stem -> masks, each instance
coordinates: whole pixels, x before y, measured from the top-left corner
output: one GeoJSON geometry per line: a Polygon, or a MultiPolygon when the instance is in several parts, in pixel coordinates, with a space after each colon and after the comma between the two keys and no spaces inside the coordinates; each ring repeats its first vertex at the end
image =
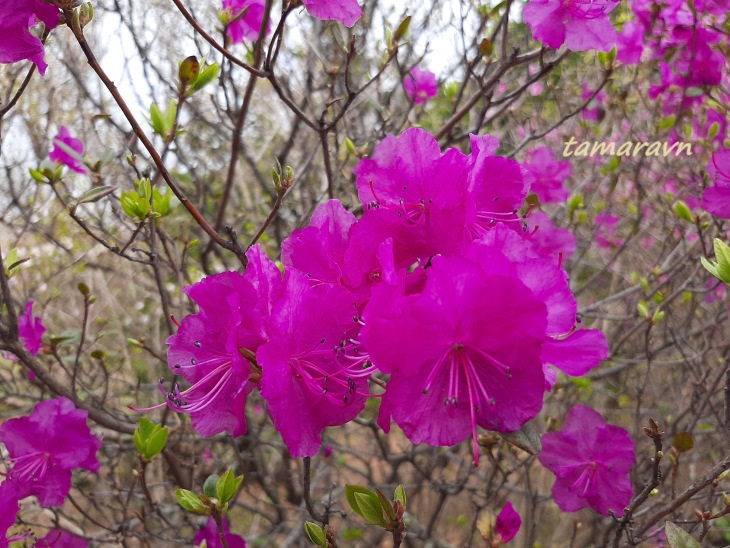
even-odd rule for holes
{"type": "Polygon", "coordinates": [[[229,548],[229,546],[223,529],[222,522],[222,516],[216,511],[213,515],[216,525],[218,529],[220,539],[222,544],[224,548],[229,548]]]}
{"type": "Polygon", "coordinates": [[[311,487],[311,457],[303,457],[303,494],[307,510],[313,519],[326,525],[328,522],[328,515],[324,515],[320,514],[315,510],[312,502],[310,489],[311,487]]]}

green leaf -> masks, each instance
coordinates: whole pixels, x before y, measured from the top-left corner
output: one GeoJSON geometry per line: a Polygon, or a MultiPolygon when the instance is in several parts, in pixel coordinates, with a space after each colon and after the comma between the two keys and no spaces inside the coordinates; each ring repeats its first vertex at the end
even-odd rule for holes
{"type": "Polygon", "coordinates": [[[190,512],[200,515],[209,515],[210,511],[196,494],[186,489],[178,489],[175,493],[176,499],[179,505],[184,509],[190,512]]]}
{"type": "Polygon", "coordinates": [[[692,216],[690,210],[684,201],[678,200],[674,205],[674,212],[679,218],[684,220],[688,222],[693,222],[692,216]]]}
{"type": "Polygon", "coordinates": [[[155,430],[148,438],[144,455],[147,460],[150,461],[162,452],[165,447],[169,431],[168,428],[156,425],[155,430]]]}
{"type": "Polygon", "coordinates": [[[730,248],[723,241],[716,237],[713,241],[714,250],[717,262],[717,271],[721,280],[726,283],[730,283],[730,248]]]}
{"type": "Polygon", "coordinates": [[[96,202],[109,195],[118,189],[112,186],[100,186],[98,187],[94,187],[86,191],[81,195],[77,201],[78,204],[80,204],[96,202]]]}
{"type": "Polygon", "coordinates": [[[642,317],[648,318],[649,317],[648,306],[647,302],[643,300],[640,300],[637,304],[637,309],[639,313],[642,317]]]}
{"type": "Polygon", "coordinates": [[[214,498],[217,496],[216,489],[216,484],[220,477],[218,474],[213,474],[207,478],[204,484],[203,490],[204,494],[210,498],[214,498]]]}
{"type": "Polygon", "coordinates": [[[160,109],[157,104],[153,103],[150,107],[150,122],[154,132],[164,138],[165,134],[165,120],[161,110],[160,109]]]}
{"type": "Polygon", "coordinates": [[[48,180],[44,174],[39,171],[32,168],[31,169],[30,167],[29,172],[31,176],[36,182],[42,183],[46,183],[49,181],[48,180]]]}
{"type": "Polygon", "coordinates": [[[196,92],[200,90],[205,86],[213,81],[218,77],[220,70],[220,66],[218,63],[214,63],[207,67],[199,74],[197,78],[192,85],[192,93],[196,92]]]}
{"type": "Polygon", "coordinates": [[[675,524],[671,522],[666,522],[665,527],[667,541],[670,548],[701,548],[700,543],[691,536],[691,535],[675,524]]]}
{"type": "Polygon", "coordinates": [[[375,493],[368,491],[368,494],[360,493],[355,493],[354,497],[362,513],[361,514],[370,524],[385,527],[387,523],[384,517],[382,506],[378,497],[375,493]]]}
{"type": "Polygon", "coordinates": [[[159,189],[155,188],[153,190],[152,200],[153,208],[155,212],[162,216],[169,214],[170,210],[170,204],[172,193],[168,192],[162,194],[159,189]]]}
{"type": "Polygon", "coordinates": [[[681,454],[690,450],[693,448],[694,444],[692,436],[689,432],[679,432],[675,437],[672,444],[676,451],[681,454]]]}
{"type": "Polygon", "coordinates": [[[709,261],[704,257],[701,257],[701,262],[704,268],[710,272],[714,277],[719,278],[720,278],[719,274],[717,270],[717,263],[713,263],[709,261]]]}
{"type": "Polygon", "coordinates": [[[310,540],[314,545],[326,548],[327,544],[326,536],[323,530],[320,526],[313,522],[305,521],[304,524],[304,528],[307,535],[310,540]]]}
{"type": "Polygon", "coordinates": [[[354,495],[357,493],[365,494],[369,494],[374,496],[376,495],[366,488],[360,486],[352,485],[347,485],[345,490],[346,498],[351,508],[358,514],[364,517],[359,507],[354,495]]]}
{"type": "Polygon", "coordinates": [[[197,78],[200,72],[200,64],[196,56],[190,56],[179,63],[179,79],[183,90],[190,82],[194,82],[197,78]]]}
{"type": "Polygon", "coordinates": [[[669,117],[663,118],[659,121],[658,126],[658,130],[667,130],[671,128],[675,125],[676,121],[676,115],[670,115],[669,117]]]}
{"type": "Polygon", "coordinates": [[[378,488],[375,488],[375,492],[378,497],[384,516],[384,517],[389,524],[395,523],[397,516],[391,502],[385,496],[378,488]]]}
{"type": "Polygon", "coordinates": [[[216,495],[219,501],[223,503],[226,503],[230,501],[234,498],[243,479],[243,476],[236,477],[231,469],[229,469],[220,477],[216,483],[216,495]]]}
{"type": "Polygon", "coordinates": [[[399,41],[406,36],[409,30],[410,25],[411,21],[411,16],[409,15],[402,21],[396,30],[393,37],[394,41],[398,42],[399,41]]]}
{"type": "Polygon", "coordinates": [[[542,449],[541,439],[534,422],[528,422],[518,431],[511,433],[498,433],[505,441],[533,455],[539,455],[542,449]]]}
{"type": "Polygon", "coordinates": [[[170,100],[168,104],[168,108],[166,113],[165,128],[166,131],[164,137],[167,138],[171,137],[171,134],[174,128],[174,124],[176,119],[177,113],[177,100],[170,100]]]}
{"type": "Polygon", "coordinates": [[[404,486],[400,483],[396,488],[394,492],[394,500],[400,501],[404,508],[407,506],[406,494],[404,486]]]}

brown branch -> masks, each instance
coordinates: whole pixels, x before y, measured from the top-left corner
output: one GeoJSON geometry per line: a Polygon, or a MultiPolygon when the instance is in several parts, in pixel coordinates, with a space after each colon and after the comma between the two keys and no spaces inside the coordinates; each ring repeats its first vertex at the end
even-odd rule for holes
{"type": "Polygon", "coordinates": [[[74,22],[73,11],[64,9],[68,25],[85,55],[90,66],[101,80],[114,99],[138,138],[150,155],[165,182],[201,228],[221,247],[236,254],[240,261],[245,265],[245,252],[238,242],[231,242],[227,241],[211,227],[194,205],[187,198],[182,190],[172,178],[157,151],[134,116],[116,87],[101,67],[91,49],[78,23],[74,22]]]}

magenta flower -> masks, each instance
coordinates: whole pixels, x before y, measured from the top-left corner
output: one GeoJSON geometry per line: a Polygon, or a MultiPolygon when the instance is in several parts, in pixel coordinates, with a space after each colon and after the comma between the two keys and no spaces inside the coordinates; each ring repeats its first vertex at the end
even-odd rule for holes
{"type": "Polygon", "coordinates": [[[560,48],[564,43],[568,50],[577,51],[597,50],[607,52],[615,45],[617,36],[607,14],[619,4],[619,0],[531,0],[523,9],[523,20],[532,30],[533,39],[541,42],[554,49],[560,48]]]}
{"type": "Polygon", "coordinates": [[[530,186],[530,191],[536,194],[541,203],[563,202],[567,199],[569,194],[564,185],[573,170],[569,161],[556,161],[553,151],[546,146],[529,151],[528,160],[522,164],[526,172],[525,178],[530,186]]]}
{"type": "Polygon", "coordinates": [[[372,215],[374,227],[382,236],[381,241],[392,236],[396,267],[408,267],[419,259],[423,260],[440,253],[455,253],[463,246],[466,217],[466,193],[468,159],[456,149],[450,149],[442,155],[436,139],[424,129],[413,128],[405,131],[400,137],[388,136],[376,148],[371,158],[362,160],[355,169],[359,198],[366,208],[364,219],[372,215]]]}
{"type": "Polygon", "coordinates": [[[47,547],[58,548],[88,548],[88,540],[76,536],[66,531],[58,529],[52,529],[46,536],[36,541],[34,548],[43,548],[47,547]]]}
{"type": "Polygon", "coordinates": [[[54,139],[54,146],[49,155],[49,159],[60,164],[67,166],[72,170],[79,173],[86,173],[87,171],[83,164],[81,157],[84,151],[84,143],[79,139],[73,138],[65,125],[61,125],[59,134],[54,139]]]}
{"type": "Polygon", "coordinates": [[[246,431],[244,411],[247,395],[254,390],[260,376],[243,354],[253,356],[258,346],[266,340],[262,317],[254,310],[258,299],[257,292],[253,285],[237,272],[226,272],[203,279],[185,290],[189,297],[199,305],[199,312],[185,317],[176,334],[168,338],[168,364],[174,373],[182,376],[191,386],[182,392],[176,384],[167,396],[167,404],[176,411],[190,414],[192,425],[201,436],[209,437],[224,431],[234,436],[243,435],[246,431]]]}
{"type": "Polygon", "coordinates": [[[521,517],[514,509],[511,503],[507,502],[497,517],[495,528],[495,531],[499,540],[503,543],[507,543],[515,537],[521,526],[521,517]]]}
{"type": "Polygon", "coordinates": [[[438,93],[438,85],[435,74],[428,71],[422,70],[418,67],[414,67],[405,78],[403,83],[406,93],[412,102],[416,105],[424,104],[431,98],[435,97],[438,93]]]}
{"type": "Polygon", "coordinates": [[[560,264],[569,259],[575,251],[576,247],[576,242],[575,237],[571,231],[565,228],[556,227],[550,217],[541,211],[534,211],[525,218],[527,229],[530,234],[529,241],[532,247],[540,257],[552,258],[560,264]]]}
{"type": "Polygon", "coordinates": [[[488,235],[513,234],[504,240],[494,240],[491,244],[473,243],[466,257],[433,257],[422,291],[409,294],[383,283],[376,287],[363,315],[365,323],[362,338],[375,366],[391,376],[380,410],[379,424],[387,433],[391,416],[412,442],[436,445],[454,445],[472,436],[474,444],[474,458],[477,463],[476,426],[504,432],[517,430],[541,410],[544,381],[540,352],[549,325],[561,326],[560,312],[548,313],[555,305],[545,301],[553,298],[547,287],[532,287],[540,277],[550,285],[551,269],[558,270],[556,266],[539,259],[516,265],[507,254],[506,245],[515,245],[511,238],[522,239],[510,230],[495,227],[488,235]]]}
{"type": "Polygon", "coordinates": [[[631,482],[628,475],[635,461],[634,444],[628,432],[622,428],[607,424],[598,412],[579,404],[568,413],[563,428],[559,431],[543,434],[542,439],[543,450],[538,458],[542,464],[556,474],[556,481],[552,489],[554,500],[560,509],[567,512],[574,512],[589,506],[603,516],[608,516],[611,509],[618,517],[631,500],[633,493],[631,482]]]}
{"type": "MultiPolygon", "coordinates": [[[[220,537],[218,528],[213,517],[209,517],[204,528],[197,532],[194,541],[194,546],[200,546],[205,540],[207,548],[223,548],[223,544],[220,537]]],[[[246,542],[241,536],[231,533],[225,517],[222,517],[222,526],[225,538],[229,548],[246,548],[246,542]]]]}
{"type": "Polygon", "coordinates": [[[581,118],[585,120],[600,122],[605,116],[605,110],[603,106],[606,95],[604,91],[602,90],[597,93],[591,89],[584,82],[582,92],[582,100],[586,101],[592,97],[594,97],[581,112],[581,118]]]}
{"type": "Polygon", "coordinates": [[[313,285],[323,283],[344,285],[346,281],[345,276],[345,255],[348,245],[348,237],[350,229],[356,222],[355,216],[346,210],[338,200],[331,200],[318,207],[312,215],[309,226],[294,231],[282,244],[281,262],[288,268],[294,267],[308,275],[313,285]]]}
{"type": "Polygon", "coordinates": [[[467,193],[465,202],[466,210],[466,228],[471,238],[479,238],[497,224],[500,223],[520,232],[523,228],[521,219],[517,215],[517,210],[522,207],[528,188],[519,164],[514,160],[494,155],[499,146],[499,139],[489,135],[478,136],[470,134],[471,153],[468,158],[467,193]]]}
{"type": "Polygon", "coordinates": [[[700,206],[711,214],[724,219],[730,219],[730,149],[724,149],[714,153],[707,169],[710,179],[715,184],[705,189],[700,206]]]}
{"type": "Polygon", "coordinates": [[[321,20],[336,20],[340,21],[348,27],[352,27],[362,15],[362,11],[357,0],[302,0],[307,11],[314,17],[321,20]]]}
{"type": "Polygon", "coordinates": [[[58,7],[39,0],[18,0],[11,2],[0,2],[0,63],[8,64],[27,59],[36,64],[40,73],[45,74],[47,66],[44,60],[44,47],[42,42],[30,33],[29,27],[35,26],[39,20],[44,23],[49,30],[55,28],[59,20],[59,11],[58,7]]]}
{"type": "Polygon", "coordinates": [[[367,356],[358,340],[360,322],[353,296],[341,286],[326,284],[312,285],[306,274],[293,269],[285,271],[286,294],[277,302],[272,315],[269,341],[258,349],[256,357],[262,370],[261,393],[274,426],[280,434],[293,457],[315,456],[321,447],[321,433],[326,427],[341,425],[355,418],[364,407],[368,392],[366,379],[371,373],[367,356]]]}
{"type": "MultiPolygon", "coordinates": [[[[258,38],[264,16],[265,0],[223,0],[222,5],[222,9],[227,13],[229,21],[234,20],[227,28],[227,32],[234,44],[238,44],[243,43],[244,39],[254,40],[258,38]],[[238,17],[245,9],[246,11],[242,17],[238,17]]],[[[270,32],[270,27],[266,32],[270,32]]]]}
{"type": "Polygon", "coordinates": [[[631,20],[625,23],[622,28],[621,32],[618,36],[617,45],[617,60],[627,65],[639,64],[644,49],[645,39],[645,29],[639,22],[631,20]]]}
{"type": "Polygon", "coordinates": [[[0,484],[0,548],[6,548],[10,543],[22,540],[28,538],[29,534],[14,535],[7,538],[7,530],[14,525],[19,511],[19,500],[26,496],[18,491],[16,482],[6,481],[0,484]]]}
{"type": "MultiPolygon", "coordinates": [[[[23,342],[27,351],[36,357],[42,345],[42,337],[46,330],[40,317],[33,317],[32,310],[35,302],[31,299],[26,305],[24,314],[18,316],[18,330],[20,338],[23,342]]],[[[17,357],[9,353],[2,353],[3,357],[11,361],[17,361],[17,357]]]]}
{"type": "Polygon", "coordinates": [[[10,463],[6,483],[14,484],[22,496],[35,495],[42,506],[61,506],[71,487],[72,469],[83,468],[95,473],[100,469],[96,454],[102,443],[90,430],[86,423],[88,412],[77,409],[66,397],[38,402],[30,416],[7,420],[0,428],[0,441],[5,444],[10,456],[10,463]]]}

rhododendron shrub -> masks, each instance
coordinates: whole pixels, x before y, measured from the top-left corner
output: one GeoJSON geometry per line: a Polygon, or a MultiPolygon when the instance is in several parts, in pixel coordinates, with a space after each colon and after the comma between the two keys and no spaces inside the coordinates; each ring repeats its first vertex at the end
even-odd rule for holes
{"type": "Polygon", "coordinates": [[[25,0],[0,7],[0,519],[0,545],[51,546],[161,545],[230,546],[558,546],[647,546],[689,535],[699,544],[725,545],[728,405],[729,157],[728,0],[579,0],[378,2],[363,0],[223,0],[219,2],[81,2],[25,0]]]}

